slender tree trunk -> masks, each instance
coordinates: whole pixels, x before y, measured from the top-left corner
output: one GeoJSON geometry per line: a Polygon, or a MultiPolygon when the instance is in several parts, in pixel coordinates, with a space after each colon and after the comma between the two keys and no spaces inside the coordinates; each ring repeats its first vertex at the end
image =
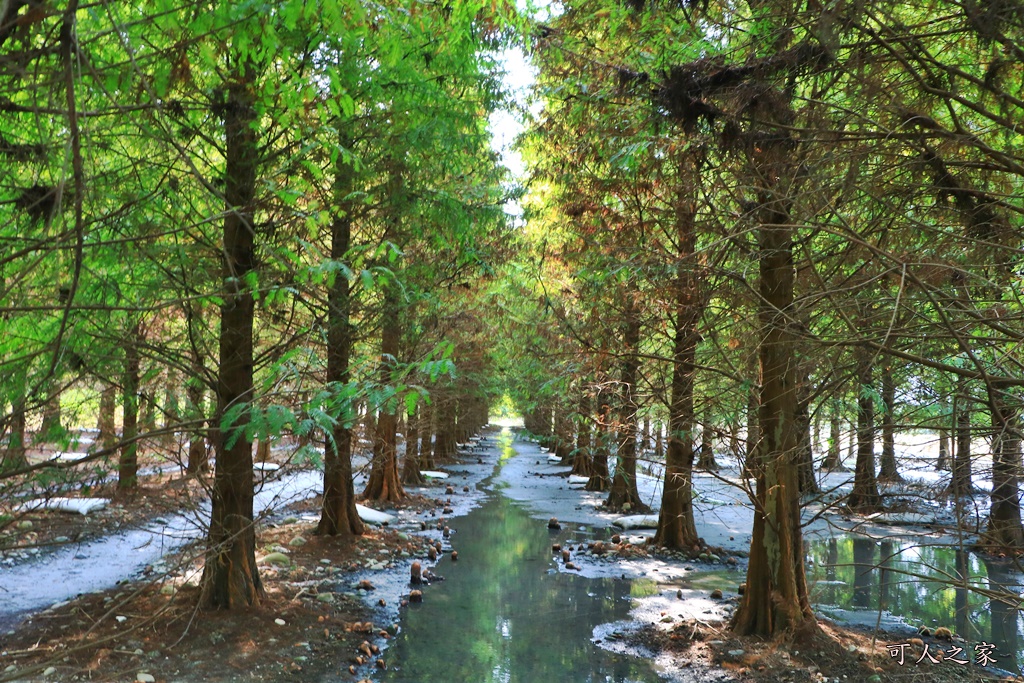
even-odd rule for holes
{"type": "Polygon", "coordinates": [[[705,408],[703,418],[703,422],[701,430],[701,442],[697,466],[698,469],[708,472],[716,472],[720,469],[714,456],[713,443],[714,431],[711,426],[710,403],[707,403],[705,408]]]}
{"type": "Polygon", "coordinates": [[[971,444],[972,434],[970,396],[966,381],[962,378],[958,378],[953,410],[955,418],[956,450],[954,456],[951,483],[951,494],[957,497],[969,495],[973,492],[971,455],[971,444]]]}
{"type": "Polygon", "coordinates": [[[647,453],[650,449],[651,444],[650,441],[650,418],[648,414],[643,418],[639,447],[639,452],[641,456],[647,453]]]}
{"type": "Polygon", "coordinates": [[[839,407],[837,403],[833,401],[830,410],[829,433],[827,452],[826,457],[821,468],[827,471],[832,471],[840,469],[842,465],[841,461],[840,432],[841,424],[839,407]]]}
{"type": "Polygon", "coordinates": [[[581,391],[578,406],[578,417],[576,450],[571,474],[582,476],[589,476],[591,472],[591,431],[590,418],[591,410],[590,399],[585,391],[581,391]]]}
{"type": "Polygon", "coordinates": [[[820,490],[815,475],[813,459],[813,451],[811,437],[810,400],[809,379],[806,369],[800,371],[797,407],[795,416],[798,433],[798,439],[799,447],[797,459],[799,471],[798,475],[800,494],[805,495],[817,494],[820,490]]]}
{"type": "Polygon", "coordinates": [[[637,488],[636,473],[636,415],[638,407],[635,400],[640,362],[637,354],[639,347],[641,328],[635,301],[632,300],[633,292],[627,291],[623,340],[624,344],[624,356],[621,374],[622,389],[619,415],[620,427],[616,465],[609,495],[605,505],[612,510],[622,510],[628,505],[631,511],[649,512],[649,507],[642,502],[637,488]]]}
{"type": "Polygon", "coordinates": [[[882,379],[882,398],[884,409],[882,420],[882,430],[883,444],[878,478],[883,481],[890,482],[899,482],[903,481],[898,469],[895,457],[894,435],[895,431],[894,421],[895,401],[895,382],[892,375],[892,367],[887,367],[882,379]]]}
{"type": "Polygon", "coordinates": [[[654,454],[655,458],[660,459],[665,456],[663,437],[663,426],[660,421],[656,421],[654,426],[655,430],[655,439],[654,454]]]}
{"type": "MultiPolygon", "coordinates": [[[[705,306],[700,277],[696,270],[696,187],[681,188],[677,196],[676,214],[677,264],[675,284],[675,311],[668,448],[666,456],[665,477],[658,526],[653,541],[654,545],[679,550],[688,550],[698,543],[692,504],[693,445],[696,422],[694,404],[695,362],[697,345],[700,338],[698,327],[705,306]]],[[[705,435],[708,427],[705,422],[705,435]]]]}
{"type": "Polygon", "coordinates": [[[938,441],[939,453],[936,463],[936,470],[941,471],[946,471],[950,469],[950,456],[949,431],[946,429],[939,429],[938,432],[939,443],[938,441]]]}
{"type": "MultiPolygon", "coordinates": [[[[797,456],[799,448],[796,419],[798,396],[797,341],[788,322],[793,315],[795,277],[789,201],[766,189],[760,197],[759,261],[760,275],[760,408],[758,418],[760,441],[757,450],[755,513],[745,592],[734,619],[734,629],[738,634],[771,637],[814,622],[806,580],[801,526],[797,456]]],[[[777,173],[768,165],[766,183],[771,188],[777,173]]],[[[773,150],[776,155],[786,155],[785,150],[773,150]]]]}
{"type": "Polygon", "coordinates": [[[0,471],[10,471],[22,468],[28,465],[25,446],[26,418],[25,404],[26,400],[25,390],[26,382],[26,374],[23,367],[18,367],[15,371],[13,394],[11,404],[10,431],[7,444],[0,467],[0,471]]]}
{"type": "Polygon", "coordinates": [[[109,384],[104,386],[100,396],[100,401],[98,421],[98,441],[101,447],[105,449],[113,447],[118,441],[115,422],[117,405],[117,389],[115,385],[109,384]]]}
{"type": "Polygon", "coordinates": [[[988,385],[988,400],[993,429],[991,506],[987,525],[982,544],[995,551],[1015,555],[1024,550],[1024,528],[1021,521],[1020,496],[1018,477],[1021,461],[1021,438],[1019,409],[1012,403],[1015,399],[1010,392],[1012,387],[1004,381],[990,377],[988,385]]]}
{"type": "Polygon", "coordinates": [[[610,483],[609,468],[608,464],[610,432],[609,428],[610,416],[610,406],[605,402],[603,397],[599,394],[597,398],[599,407],[596,428],[596,442],[593,454],[591,471],[585,489],[589,491],[603,492],[608,490],[610,483]]]}
{"type": "Polygon", "coordinates": [[[425,482],[420,470],[419,447],[419,433],[423,410],[418,408],[407,416],[405,439],[405,454],[402,475],[402,483],[406,486],[422,486],[425,482]]]}
{"type": "MultiPolygon", "coordinates": [[[[355,425],[357,421],[356,408],[351,398],[344,400],[342,413],[333,427],[331,438],[326,440],[324,455],[324,491],[317,533],[323,535],[349,537],[361,535],[364,531],[364,525],[357,512],[351,459],[355,425]]],[[[354,331],[350,320],[351,302],[351,285],[339,268],[328,292],[328,331],[326,383],[333,390],[342,390],[351,382],[350,362],[354,340],[354,331]]],[[[353,205],[349,197],[352,191],[355,172],[350,158],[340,151],[335,165],[334,202],[336,207],[331,226],[331,260],[339,264],[349,257],[353,205]]],[[[339,142],[342,149],[350,148],[350,142],[343,134],[339,142]]]]}
{"type": "Polygon", "coordinates": [[[225,135],[225,198],[227,207],[223,229],[223,300],[220,323],[215,444],[217,451],[211,515],[202,585],[203,602],[209,607],[231,609],[256,603],[265,594],[255,561],[255,530],[253,522],[253,466],[251,440],[246,434],[253,397],[253,348],[254,298],[246,279],[255,267],[255,225],[253,219],[258,153],[255,125],[258,119],[254,103],[252,66],[236,67],[227,88],[227,101],[224,109],[225,135]]]}
{"type": "Polygon", "coordinates": [[[430,470],[435,467],[433,456],[433,417],[435,413],[433,405],[423,404],[420,409],[421,418],[420,423],[420,436],[419,459],[421,467],[430,470]]]}
{"type": "MultiPolygon", "coordinates": [[[[397,455],[397,421],[396,406],[383,406],[378,416],[374,445],[374,456],[369,479],[362,495],[365,499],[395,503],[406,497],[400,480],[397,455]]],[[[397,283],[391,282],[386,286],[382,322],[379,380],[382,386],[392,384],[396,359],[399,357],[401,333],[399,310],[399,292],[397,283]]]]}
{"type": "Polygon", "coordinates": [[[140,370],[139,345],[142,340],[142,326],[137,322],[125,347],[125,362],[122,380],[122,389],[123,423],[122,436],[124,443],[120,448],[117,487],[120,491],[133,490],[137,485],[138,461],[137,457],[138,443],[135,439],[138,435],[139,392],[140,370]]]}
{"type": "MultiPolygon", "coordinates": [[[[190,419],[199,422],[204,421],[206,414],[206,409],[204,397],[205,391],[203,380],[205,374],[202,362],[198,355],[193,354],[191,358],[191,376],[186,383],[186,398],[190,419]]],[[[188,460],[186,470],[189,474],[195,475],[209,471],[209,458],[206,431],[199,425],[190,432],[189,441],[188,460]]]]}
{"type": "Polygon", "coordinates": [[[756,384],[752,384],[747,398],[745,456],[742,472],[743,476],[749,478],[756,477],[757,469],[760,464],[760,459],[757,453],[757,449],[761,438],[758,423],[758,415],[760,403],[759,390],[756,384]]]}
{"type": "Polygon", "coordinates": [[[175,434],[174,430],[180,421],[178,400],[178,374],[174,368],[168,368],[164,385],[164,416],[163,425],[165,432],[162,440],[165,447],[172,447],[175,442],[175,434]]]}
{"type": "Polygon", "coordinates": [[[874,417],[873,373],[871,353],[861,348],[858,352],[858,380],[859,384],[857,420],[857,455],[854,485],[848,504],[851,509],[861,512],[871,512],[879,510],[882,506],[882,501],[878,491],[875,470],[874,441],[875,436],[874,417]]]}

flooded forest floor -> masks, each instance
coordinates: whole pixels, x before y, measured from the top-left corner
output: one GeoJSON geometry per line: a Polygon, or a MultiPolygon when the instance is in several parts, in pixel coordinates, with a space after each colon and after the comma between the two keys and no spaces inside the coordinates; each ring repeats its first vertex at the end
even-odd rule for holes
{"type": "MultiPolygon", "coordinates": [[[[644,543],[650,531],[611,527],[618,517],[601,509],[602,494],[587,493],[538,445],[492,429],[443,468],[448,478],[429,480],[398,507],[386,510],[395,519],[349,543],[314,535],[320,497],[305,497],[267,512],[258,525],[257,559],[266,595],[254,609],[199,611],[200,543],[185,544],[103,590],[92,591],[7,620],[0,638],[0,681],[372,681],[382,683],[476,683],[484,681],[614,681],[625,683],[712,681],[786,682],[1023,680],[1006,671],[974,664],[976,639],[959,638],[934,624],[923,636],[915,630],[925,617],[893,621],[885,599],[895,602],[909,582],[876,577],[870,586],[859,572],[847,578],[838,567],[885,563],[885,553],[865,559],[865,545],[812,526],[808,571],[817,587],[819,626],[780,643],[731,636],[728,625],[745,572],[744,544],[750,541],[738,488],[731,499],[722,474],[700,491],[698,527],[708,544],[691,555],[653,551],[644,543]],[[410,586],[410,567],[416,560],[428,571],[425,585],[410,586]],[[422,603],[409,604],[412,589],[421,591],[422,603]]],[[[109,508],[104,516],[34,512],[4,546],[11,561],[0,566],[0,594],[7,578],[26,573],[57,546],[100,538],[126,525],[172,515],[191,485],[166,473],[149,477],[138,495],[109,508]]],[[[658,495],[656,473],[642,476],[641,491],[653,501],[658,495]]],[[[837,522],[865,526],[878,520],[844,519],[836,512],[837,522]]]]}

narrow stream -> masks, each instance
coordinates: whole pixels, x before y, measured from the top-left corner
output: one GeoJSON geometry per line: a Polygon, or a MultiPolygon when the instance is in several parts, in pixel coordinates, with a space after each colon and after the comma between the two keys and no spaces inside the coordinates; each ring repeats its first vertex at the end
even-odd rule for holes
{"type": "Polygon", "coordinates": [[[497,491],[490,491],[484,504],[465,517],[454,520],[452,545],[460,559],[454,563],[447,554],[434,571],[447,579],[424,588],[424,603],[410,606],[402,618],[402,631],[387,651],[388,670],[378,679],[386,683],[423,683],[429,681],[472,681],[476,683],[536,683],[541,681],[643,683],[661,680],[649,660],[607,652],[593,642],[594,626],[626,618],[631,605],[632,581],[617,579],[587,579],[567,573],[558,573],[550,545],[571,537],[571,529],[554,532],[497,491]]]}

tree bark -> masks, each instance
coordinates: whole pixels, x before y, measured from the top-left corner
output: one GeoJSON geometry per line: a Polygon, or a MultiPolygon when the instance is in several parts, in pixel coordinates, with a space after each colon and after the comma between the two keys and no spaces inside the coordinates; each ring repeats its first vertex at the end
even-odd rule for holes
{"type": "Polygon", "coordinates": [[[747,398],[746,423],[745,456],[742,475],[747,478],[756,477],[757,469],[760,463],[757,450],[761,438],[758,423],[758,415],[760,403],[759,390],[756,383],[751,385],[747,398]]]}
{"type": "MultiPolygon", "coordinates": [[[[761,440],[757,450],[755,513],[745,592],[733,622],[734,631],[742,635],[774,636],[814,622],[806,581],[801,527],[797,457],[799,447],[796,420],[798,386],[796,340],[788,322],[793,316],[795,278],[793,255],[793,232],[789,200],[766,188],[759,195],[759,275],[760,367],[761,385],[758,421],[761,440]]],[[[770,164],[763,182],[771,188],[779,175],[770,164]]],[[[768,150],[779,156],[786,156],[786,149],[768,150]]]]}
{"type": "MultiPolygon", "coordinates": [[[[658,546],[679,550],[688,550],[698,543],[692,504],[693,443],[696,424],[694,396],[696,350],[700,338],[699,325],[705,304],[700,276],[696,269],[696,186],[682,187],[677,195],[676,218],[677,262],[675,284],[675,310],[668,448],[666,456],[665,478],[658,524],[653,543],[658,546]]],[[[713,455],[709,464],[714,465],[713,455]]]]}
{"type": "MultiPolygon", "coordinates": [[[[397,453],[397,405],[384,405],[379,413],[374,441],[374,456],[369,479],[362,495],[364,499],[394,503],[406,498],[399,475],[397,453]]],[[[398,284],[390,281],[386,286],[384,299],[380,354],[379,381],[382,386],[392,384],[395,365],[400,352],[401,331],[399,310],[400,306],[398,284]]]]}
{"type": "Polygon", "coordinates": [[[119,491],[126,491],[137,487],[138,461],[137,457],[138,443],[135,439],[138,435],[140,361],[138,349],[143,337],[141,323],[136,323],[125,346],[125,361],[122,379],[122,395],[123,421],[122,438],[124,442],[120,449],[117,487],[119,491]]]}
{"type": "Polygon", "coordinates": [[[578,406],[577,429],[577,437],[575,453],[571,474],[582,476],[589,476],[591,472],[591,427],[590,423],[591,417],[591,410],[590,399],[585,391],[581,391],[578,406]]]}
{"type": "Polygon", "coordinates": [[[809,378],[806,370],[801,370],[796,413],[795,417],[798,434],[798,441],[799,447],[797,456],[799,488],[802,495],[818,494],[820,490],[815,476],[811,435],[810,402],[809,378]]]}
{"type": "Polygon", "coordinates": [[[435,412],[432,404],[423,404],[420,409],[421,416],[420,425],[420,436],[419,459],[421,467],[429,470],[434,468],[433,451],[433,419],[435,412]]]}
{"type": "Polygon", "coordinates": [[[588,481],[585,487],[587,491],[603,492],[608,490],[610,482],[609,469],[608,465],[610,432],[609,428],[610,414],[610,407],[599,393],[597,398],[599,407],[597,415],[596,434],[596,439],[591,466],[591,470],[588,481]]]}
{"type": "Polygon", "coordinates": [[[15,373],[11,410],[9,439],[0,466],[0,470],[9,471],[20,469],[28,465],[25,446],[26,418],[25,404],[26,400],[25,389],[27,377],[23,366],[18,366],[15,373]]]}
{"type": "Polygon", "coordinates": [[[215,444],[217,451],[211,515],[202,585],[203,602],[209,607],[231,609],[256,603],[265,594],[255,561],[255,530],[253,522],[253,466],[251,441],[246,434],[253,398],[253,344],[254,298],[246,279],[255,267],[255,227],[253,219],[258,153],[255,125],[258,119],[254,101],[254,74],[251,66],[235,67],[227,87],[227,101],[224,110],[225,138],[225,199],[227,204],[223,230],[223,300],[220,323],[215,444]]]}
{"type": "Polygon", "coordinates": [[[895,431],[894,421],[895,399],[895,382],[892,375],[892,367],[887,367],[882,379],[882,399],[884,410],[882,421],[882,433],[883,443],[880,463],[879,480],[889,482],[899,482],[903,481],[898,469],[895,457],[894,435],[895,431]]]}
{"type": "Polygon", "coordinates": [[[421,473],[419,454],[419,438],[420,424],[422,420],[422,409],[418,408],[408,415],[406,422],[407,426],[405,436],[405,450],[402,474],[402,483],[406,486],[422,486],[425,481],[421,473]]]}
{"type": "Polygon", "coordinates": [[[857,453],[854,486],[848,501],[849,508],[861,512],[872,512],[881,509],[882,501],[878,491],[875,472],[874,439],[875,435],[872,355],[867,350],[858,349],[858,372],[857,453]]]}
{"type": "Polygon", "coordinates": [[[956,438],[956,449],[953,460],[950,488],[952,495],[957,497],[969,495],[973,492],[971,455],[971,444],[972,434],[970,396],[966,380],[958,377],[953,409],[955,422],[954,427],[956,438]]]}
{"type": "Polygon", "coordinates": [[[841,426],[840,415],[840,411],[837,402],[833,401],[830,409],[829,434],[826,458],[822,464],[822,469],[829,471],[839,470],[842,466],[841,457],[840,430],[841,426]]]}
{"type": "Polygon", "coordinates": [[[651,509],[642,502],[637,488],[636,473],[636,416],[638,407],[635,400],[640,362],[638,355],[641,326],[632,291],[626,291],[623,336],[624,352],[621,373],[621,394],[619,416],[620,429],[618,442],[617,461],[608,498],[605,505],[612,510],[622,510],[628,505],[631,512],[647,512],[651,509]]]}
{"type": "Polygon", "coordinates": [[[104,386],[100,398],[98,422],[98,441],[102,448],[112,448],[117,442],[117,436],[115,423],[117,404],[117,389],[115,385],[109,384],[104,386]]]}
{"type": "Polygon", "coordinates": [[[1015,555],[1024,550],[1024,528],[1021,521],[1020,496],[1018,477],[1021,461],[1021,438],[1019,409],[1011,402],[1015,400],[1010,393],[1011,387],[995,378],[990,378],[988,385],[988,400],[993,429],[991,506],[986,530],[981,541],[982,545],[994,551],[1015,555]]]}
{"type": "MultiPolygon", "coordinates": [[[[205,374],[202,362],[198,355],[193,353],[191,360],[191,376],[186,383],[186,398],[190,419],[196,421],[203,421],[206,415],[206,410],[204,398],[205,390],[203,379],[205,374]]],[[[186,470],[189,474],[195,475],[207,472],[209,468],[209,459],[207,439],[205,430],[200,427],[196,427],[190,432],[189,441],[188,460],[186,470]]]]}
{"type": "Polygon", "coordinates": [[[948,429],[938,429],[938,441],[939,454],[936,463],[936,470],[941,471],[945,471],[950,469],[949,454],[950,454],[949,433],[948,429]]]}

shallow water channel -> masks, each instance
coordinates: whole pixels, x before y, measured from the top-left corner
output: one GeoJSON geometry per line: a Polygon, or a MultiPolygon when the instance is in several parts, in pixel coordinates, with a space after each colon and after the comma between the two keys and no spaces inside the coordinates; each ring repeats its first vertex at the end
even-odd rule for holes
{"type": "Polygon", "coordinates": [[[893,537],[882,540],[853,536],[845,536],[808,543],[808,557],[814,564],[807,569],[815,610],[844,622],[874,626],[882,614],[882,628],[891,627],[893,615],[910,626],[947,627],[967,641],[965,651],[974,656],[974,646],[984,643],[994,644],[995,667],[1016,673],[1024,659],[1022,628],[1016,601],[1022,590],[1022,575],[1006,562],[999,562],[962,549],[933,544],[934,540],[893,537]]]}
{"type": "Polygon", "coordinates": [[[451,546],[459,552],[459,560],[453,563],[447,554],[434,571],[447,579],[424,588],[424,603],[410,606],[402,619],[402,630],[385,655],[390,667],[379,680],[390,683],[426,683],[432,681],[516,682],[533,683],[540,681],[644,683],[661,680],[649,660],[607,652],[593,642],[594,626],[626,618],[631,605],[632,581],[620,579],[589,579],[556,571],[551,545],[579,534],[579,528],[554,532],[498,492],[491,491],[483,505],[463,518],[453,520],[454,535],[451,546]]]}

